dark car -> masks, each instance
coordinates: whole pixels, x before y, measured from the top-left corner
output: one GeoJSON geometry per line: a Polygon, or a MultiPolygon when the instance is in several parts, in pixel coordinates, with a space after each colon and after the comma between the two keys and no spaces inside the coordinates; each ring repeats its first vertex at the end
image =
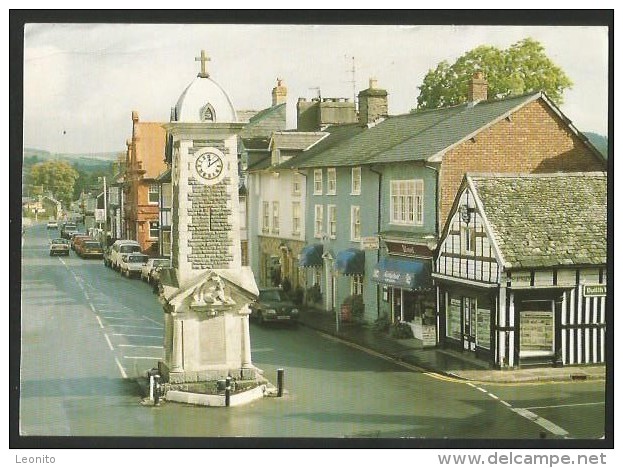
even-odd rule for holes
{"type": "Polygon", "coordinates": [[[80,257],[85,258],[103,258],[103,250],[99,242],[93,239],[86,239],[76,245],[76,252],[80,257]]]}
{"type": "Polygon", "coordinates": [[[296,305],[290,301],[282,289],[278,288],[263,288],[259,290],[259,299],[250,305],[251,311],[251,317],[261,324],[269,322],[280,323],[289,323],[295,325],[298,323],[299,311],[296,305]]]}
{"type": "Polygon", "coordinates": [[[62,226],[60,233],[61,237],[66,239],[70,239],[72,235],[78,231],[76,224],[71,223],[67,223],[62,226]]]}

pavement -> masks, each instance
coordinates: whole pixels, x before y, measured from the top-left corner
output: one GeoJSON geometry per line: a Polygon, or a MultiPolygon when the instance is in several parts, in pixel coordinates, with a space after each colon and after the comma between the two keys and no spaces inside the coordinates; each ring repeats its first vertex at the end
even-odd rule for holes
{"type": "Polygon", "coordinates": [[[394,339],[387,334],[374,330],[372,326],[353,323],[340,323],[337,331],[335,313],[308,308],[300,308],[299,323],[304,326],[335,337],[346,343],[383,356],[394,361],[405,364],[425,372],[431,372],[465,381],[489,383],[517,383],[563,381],[605,380],[606,365],[588,365],[557,367],[535,367],[506,370],[491,368],[488,363],[473,356],[471,352],[463,352],[437,347],[423,347],[419,339],[394,339]]]}

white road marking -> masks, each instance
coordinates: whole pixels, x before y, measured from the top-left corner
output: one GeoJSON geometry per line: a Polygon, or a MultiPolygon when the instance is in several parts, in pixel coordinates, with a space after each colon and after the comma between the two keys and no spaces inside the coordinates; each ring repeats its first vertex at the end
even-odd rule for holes
{"type": "Polygon", "coordinates": [[[124,344],[120,344],[119,347],[139,348],[161,349],[163,349],[163,346],[145,345],[140,345],[124,344]]]}
{"type": "Polygon", "coordinates": [[[568,432],[547,419],[541,417],[524,408],[513,408],[512,411],[542,427],[552,433],[556,435],[563,436],[567,436],[568,432]]]}
{"type": "Polygon", "coordinates": [[[125,356],[124,354],[123,358],[126,359],[140,359],[157,360],[162,359],[162,356],[155,356],[157,357],[149,356],[125,356]]]}
{"type": "Polygon", "coordinates": [[[272,348],[252,348],[251,350],[252,354],[254,352],[260,352],[258,353],[265,352],[271,352],[275,350],[272,348]]]}
{"type": "Polygon", "coordinates": [[[142,315],[143,318],[156,324],[162,327],[164,327],[164,324],[150,318],[144,315],[142,315]]]}
{"type": "Polygon", "coordinates": [[[501,403],[508,407],[512,407],[513,406],[509,403],[503,400],[499,400],[500,402],[501,403]]]}
{"type": "Polygon", "coordinates": [[[107,334],[105,333],[104,332],[104,336],[108,344],[111,351],[114,351],[114,348],[107,334]]]}
{"type": "Polygon", "coordinates": [[[162,336],[150,335],[131,334],[115,333],[111,334],[114,336],[137,337],[152,338],[155,338],[162,339],[162,336]]]}
{"type": "Polygon", "coordinates": [[[123,378],[126,379],[127,377],[127,375],[123,367],[119,361],[117,357],[115,357],[115,361],[120,371],[123,378]]]}
{"type": "Polygon", "coordinates": [[[156,327],[140,326],[128,325],[114,324],[110,324],[110,327],[121,328],[134,328],[145,329],[162,330],[162,327],[156,327]]]}
{"type": "Polygon", "coordinates": [[[600,402],[591,402],[585,403],[567,404],[556,405],[544,406],[540,406],[526,407],[522,409],[529,409],[527,410],[536,409],[537,409],[560,408],[565,407],[586,406],[595,405],[602,405],[606,402],[602,401],[600,402]]]}
{"type": "Polygon", "coordinates": [[[103,316],[102,316],[102,318],[108,319],[110,320],[114,320],[133,321],[138,321],[140,322],[144,320],[145,319],[140,318],[124,317],[103,316]]]}
{"type": "Polygon", "coordinates": [[[96,316],[95,316],[98,322],[101,329],[104,329],[104,326],[102,322],[101,321],[101,320],[97,314],[96,316]]]}

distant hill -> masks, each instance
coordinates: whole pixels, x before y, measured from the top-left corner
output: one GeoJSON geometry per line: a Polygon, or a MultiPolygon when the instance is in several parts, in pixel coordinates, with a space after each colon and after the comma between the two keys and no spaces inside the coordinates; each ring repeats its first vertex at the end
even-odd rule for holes
{"type": "Polygon", "coordinates": [[[88,153],[50,153],[49,151],[31,148],[24,148],[23,154],[24,164],[25,167],[29,166],[38,162],[43,162],[51,160],[62,160],[86,170],[99,168],[109,166],[111,162],[115,161],[122,151],[114,152],[88,153]]]}
{"type": "Polygon", "coordinates": [[[608,137],[591,132],[584,132],[584,134],[589,140],[596,148],[598,150],[607,158],[608,156],[608,137]]]}

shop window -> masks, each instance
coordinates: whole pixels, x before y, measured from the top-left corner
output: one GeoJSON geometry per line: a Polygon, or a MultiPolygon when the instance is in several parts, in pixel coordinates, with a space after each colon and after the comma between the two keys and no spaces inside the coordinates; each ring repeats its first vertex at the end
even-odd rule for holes
{"type": "Polygon", "coordinates": [[[520,357],[545,356],[553,355],[554,351],[554,301],[546,299],[544,300],[525,300],[520,303],[520,357]]]}
{"type": "Polygon", "coordinates": [[[462,340],[461,323],[461,298],[451,296],[447,305],[446,320],[446,333],[447,337],[457,340],[462,340]]]}
{"type": "Polygon", "coordinates": [[[490,337],[491,330],[490,326],[491,312],[490,310],[491,306],[490,302],[484,298],[479,298],[476,307],[475,331],[476,345],[482,348],[490,349],[490,337]]]}
{"type": "Polygon", "coordinates": [[[351,284],[351,294],[356,295],[363,295],[363,276],[361,275],[355,275],[352,277],[351,284]]]}

